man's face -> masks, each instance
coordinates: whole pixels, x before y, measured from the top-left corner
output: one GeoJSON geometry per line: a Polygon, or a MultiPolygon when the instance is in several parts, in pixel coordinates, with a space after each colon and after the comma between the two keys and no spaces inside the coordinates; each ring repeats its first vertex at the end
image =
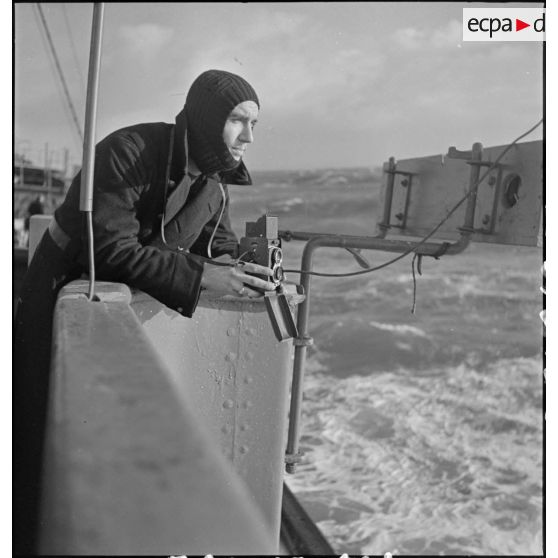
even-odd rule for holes
{"type": "Polygon", "coordinates": [[[253,101],[244,101],[236,106],[229,115],[225,124],[223,132],[223,139],[231,155],[236,161],[240,161],[245,151],[248,144],[253,142],[253,129],[256,123],[259,110],[257,104],[253,101]]]}

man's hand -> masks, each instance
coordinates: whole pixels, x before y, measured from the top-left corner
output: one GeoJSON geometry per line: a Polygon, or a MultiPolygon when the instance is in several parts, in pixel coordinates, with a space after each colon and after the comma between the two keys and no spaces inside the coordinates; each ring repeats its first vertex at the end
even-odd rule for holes
{"type": "MultiPolygon", "coordinates": [[[[252,273],[271,277],[273,273],[272,269],[257,264],[246,262],[242,262],[233,267],[225,266],[217,266],[205,263],[201,282],[201,286],[212,293],[222,295],[220,296],[228,295],[254,298],[263,296],[261,292],[254,289],[254,287],[265,291],[270,291],[275,290],[275,286],[272,282],[247,274],[252,273]]],[[[231,260],[230,256],[223,256],[215,259],[223,262],[231,260]]]]}

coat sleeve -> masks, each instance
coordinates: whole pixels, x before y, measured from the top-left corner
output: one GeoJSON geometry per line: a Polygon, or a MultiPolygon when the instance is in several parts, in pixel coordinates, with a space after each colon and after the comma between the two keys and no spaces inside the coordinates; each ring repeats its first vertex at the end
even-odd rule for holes
{"type": "Polygon", "coordinates": [[[156,163],[143,153],[150,151],[143,145],[127,138],[115,135],[97,145],[93,206],[93,223],[97,272],[99,279],[123,282],[134,288],[141,289],[171,308],[191,318],[198,301],[204,264],[201,259],[191,254],[177,252],[159,247],[142,245],[139,240],[140,224],[137,214],[142,194],[153,180],[156,163]]]}
{"type": "Polygon", "coordinates": [[[205,225],[200,234],[190,249],[190,253],[208,256],[207,247],[212,235],[215,231],[211,247],[211,256],[214,258],[227,254],[234,258],[238,257],[238,250],[239,248],[238,239],[232,228],[229,212],[229,196],[227,187],[224,184],[225,198],[225,207],[221,219],[219,220],[221,212],[220,208],[205,225]]]}

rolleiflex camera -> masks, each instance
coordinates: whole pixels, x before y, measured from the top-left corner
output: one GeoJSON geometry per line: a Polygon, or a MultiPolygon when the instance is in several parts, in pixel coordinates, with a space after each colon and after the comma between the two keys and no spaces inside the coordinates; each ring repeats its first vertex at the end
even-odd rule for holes
{"type": "Polygon", "coordinates": [[[282,266],[283,255],[281,247],[281,241],[278,236],[278,217],[269,215],[264,215],[255,222],[246,222],[246,236],[240,239],[240,260],[254,263],[271,268],[273,272],[271,277],[255,274],[251,274],[273,283],[275,290],[263,292],[263,298],[271,323],[274,333],[278,341],[294,338],[298,335],[297,328],[283,287],[284,274],[282,266]]]}
{"type": "Polygon", "coordinates": [[[283,256],[281,246],[281,241],[278,237],[278,217],[269,215],[264,215],[255,222],[246,222],[246,236],[240,239],[240,260],[242,261],[255,263],[272,269],[273,273],[272,277],[256,274],[251,274],[266,280],[273,282],[276,288],[279,287],[284,277],[282,265],[283,256]]]}

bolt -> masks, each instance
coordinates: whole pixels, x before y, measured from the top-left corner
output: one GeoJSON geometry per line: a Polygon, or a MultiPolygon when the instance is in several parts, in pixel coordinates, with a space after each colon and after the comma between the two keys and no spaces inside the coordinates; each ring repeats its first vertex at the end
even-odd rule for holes
{"type": "Polygon", "coordinates": [[[490,217],[491,216],[487,214],[483,217],[482,222],[483,225],[487,225],[489,224],[491,219],[490,217]]]}
{"type": "Polygon", "coordinates": [[[409,180],[407,179],[402,179],[401,182],[401,186],[403,187],[407,187],[409,183],[409,180]]]}
{"type": "Polygon", "coordinates": [[[395,218],[399,220],[402,220],[404,216],[403,213],[399,213],[395,215],[395,218]]]}

